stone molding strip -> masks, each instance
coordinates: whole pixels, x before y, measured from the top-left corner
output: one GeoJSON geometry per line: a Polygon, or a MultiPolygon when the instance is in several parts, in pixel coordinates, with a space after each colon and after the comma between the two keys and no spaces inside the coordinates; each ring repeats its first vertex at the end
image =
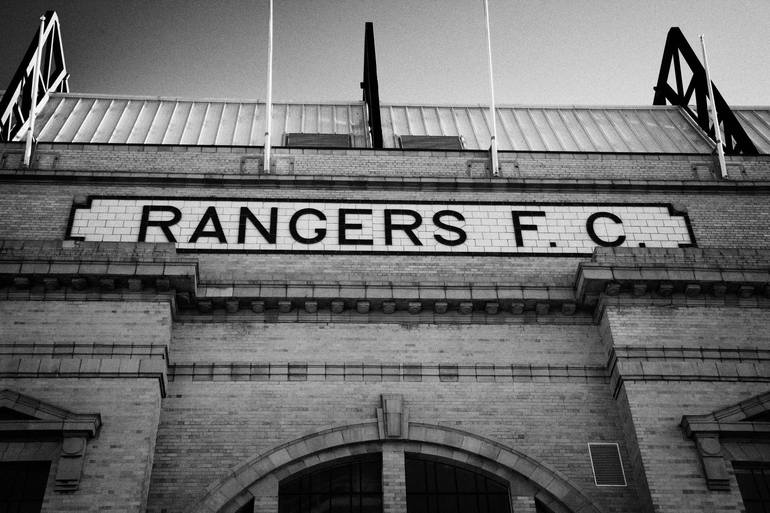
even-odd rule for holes
{"type": "Polygon", "coordinates": [[[622,346],[614,345],[612,351],[617,359],[629,359],[656,360],[656,359],[681,361],[687,359],[712,360],[731,361],[770,361],[770,349],[750,348],[696,347],[654,347],[622,346]]]}
{"type": "Polygon", "coordinates": [[[343,363],[333,364],[329,363],[317,364],[302,362],[276,363],[233,362],[229,363],[178,363],[169,365],[168,376],[170,381],[338,381],[374,382],[387,381],[400,382],[479,382],[500,383],[523,382],[588,382],[609,383],[608,375],[605,366],[535,365],[462,364],[451,363],[441,364],[409,364],[399,363],[385,364],[343,363]]]}
{"type": "MultiPolygon", "coordinates": [[[[625,349],[617,350],[613,348],[610,352],[607,368],[610,376],[610,386],[613,393],[613,397],[617,397],[624,383],[639,381],[697,381],[720,382],[747,382],[766,383],[770,382],[770,358],[753,350],[736,350],[728,357],[722,358],[718,356],[717,350],[702,349],[689,351],[681,350],[678,357],[673,350],[670,356],[659,356],[651,358],[644,356],[629,356],[625,349]],[[704,355],[711,355],[706,359],[704,355]]],[[[651,354],[663,354],[662,349],[650,349],[651,354]]]]}
{"type": "Polygon", "coordinates": [[[106,379],[157,379],[160,389],[161,397],[166,397],[167,381],[167,361],[160,359],[116,359],[106,358],[102,359],[76,358],[1,358],[0,363],[0,378],[20,379],[27,378],[62,378],[85,379],[91,378],[106,379]]]}
{"type": "Polygon", "coordinates": [[[157,358],[168,361],[168,346],[158,344],[104,344],[94,343],[90,344],[72,343],[1,343],[0,348],[0,357],[4,358],[15,357],[22,358],[26,357],[47,358],[129,358],[146,359],[157,358]]]}

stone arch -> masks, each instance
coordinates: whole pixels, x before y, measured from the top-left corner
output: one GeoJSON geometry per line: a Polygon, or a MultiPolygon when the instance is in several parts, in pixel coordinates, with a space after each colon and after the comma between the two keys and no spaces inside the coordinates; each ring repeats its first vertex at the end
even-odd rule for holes
{"type": "Polygon", "coordinates": [[[600,509],[562,474],[520,452],[495,441],[451,427],[409,422],[408,437],[395,439],[381,438],[376,420],[326,429],[278,446],[236,467],[226,476],[208,487],[203,497],[190,508],[190,513],[232,513],[252,499],[254,490],[266,481],[277,482],[299,471],[341,458],[379,450],[386,444],[393,443],[401,445],[405,452],[416,452],[477,467],[510,482],[513,476],[524,476],[540,490],[535,497],[557,513],[565,512],[601,513],[600,509]]]}

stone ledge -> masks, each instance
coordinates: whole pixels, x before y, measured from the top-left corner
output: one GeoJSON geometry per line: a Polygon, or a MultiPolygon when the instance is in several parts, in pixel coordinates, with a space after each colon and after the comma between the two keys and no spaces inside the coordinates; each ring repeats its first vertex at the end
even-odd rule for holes
{"type": "Polygon", "coordinates": [[[736,250],[687,248],[658,250],[618,248],[611,250],[596,250],[591,261],[578,263],[575,292],[577,303],[586,306],[600,306],[594,316],[601,316],[600,300],[607,297],[630,297],[663,302],[677,296],[695,300],[710,296],[716,298],[733,296],[741,300],[756,298],[761,302],[765,298],[770,298],[770,271],[765,263],[770,260],[770,252],[755,250],[736,250]]]}
{"type": "Polygon", "coordinates": [[[158,379],[161,395],[165,398],[167,385],[167,364],[165,360],[157,359],[94,359],[78,358],[56,359],[24,358],[2,358],[0,362],[0,378],[22,379],[27,378],[74,378],[78,379],[93,378],[117,378],[121,379],[140,378],[158,379]]]}

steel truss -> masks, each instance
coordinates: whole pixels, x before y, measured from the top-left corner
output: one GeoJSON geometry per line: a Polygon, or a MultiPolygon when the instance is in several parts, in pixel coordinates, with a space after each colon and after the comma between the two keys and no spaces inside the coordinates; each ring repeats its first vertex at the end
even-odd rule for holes
{"type": "MultiPolygon", "coordinates": [[[[29,126],[32,104],[32,94],[38,48],[38,28],[21,64],[14,75],[0,102],[0,141],[20,140],[29,126]]],[[[41,68],[38,75],[37,108],[38,112],[44,107],[50,92],[68,92],[68,75],[64,57],[58,15],[53,11],[47,11],[43,28],[41,68]]]]}
{"type": "MultiPolygon", "coordinates": [[[[708,112],[708,87],[705,69],[679,28],[673,26],[668,33],[656,87],[653,105],[664,105],[668,102],[683,108],[711,138],[716,143],[715,131],[708,112]],[[684,85],[680,55],[691,72],[691,78],[685,89],[684,85]],[[672,64],[674,68],[675,89],[668,82],[672,64]],[[696,112],[693,112],[691,102],[694,96],[696,112]]],[[[757,155],[758,151],[727,103],[712,82],[716,110],[724,138],[724,149],[726,154],[735,155],[757,155]]]]}

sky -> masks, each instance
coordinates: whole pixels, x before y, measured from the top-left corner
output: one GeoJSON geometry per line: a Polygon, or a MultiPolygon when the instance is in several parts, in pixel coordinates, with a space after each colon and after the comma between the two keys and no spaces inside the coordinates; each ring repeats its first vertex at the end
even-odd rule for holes
{"type": "MultiPolygon", "coordinates": [[[[712,79],[730,105],[770,105],[770,0],[489,0],[496,100],[500,105],[651,105],[667,31],[678,25],[700,57],[699,34],[705,34],[712,79]]],[[[0,5],[0,90],[5,89],[35,33],[39,16],[51,8],[58,12],[72,92],[191,98],[265,99],[266,91],[268,0],[1,0],[0,5]]],[[[476,105],[489,103],[489,88],[482,0],[275,0],[274,101],[360,101],[365,21],[374,23],[381,103],[476,105]]]]}

